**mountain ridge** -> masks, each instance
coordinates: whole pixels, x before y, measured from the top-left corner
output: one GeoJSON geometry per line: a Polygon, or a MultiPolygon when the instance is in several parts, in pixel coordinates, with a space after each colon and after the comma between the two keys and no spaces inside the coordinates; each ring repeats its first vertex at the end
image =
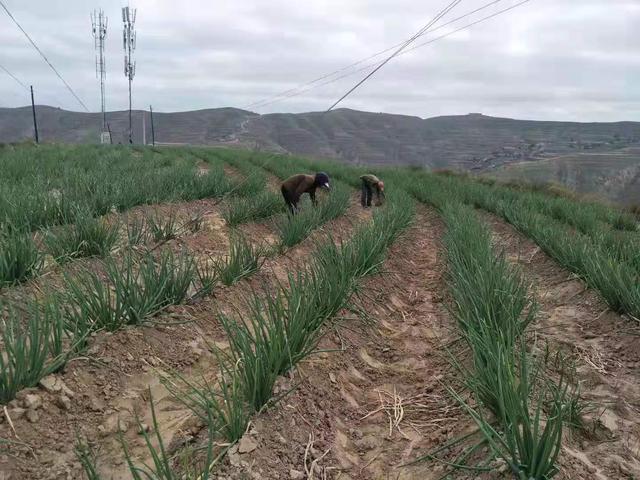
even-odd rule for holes
{"type": "MultiPolygon", "coordinates": [[[[416,165],[434,168],[456,168],[480,172],[493,170],[510,163],[544,159],[575,152],[609,152],[632,146],[640,146],[640,122],[559,122],[539,120],[522,120],[472,113],[465,115],[446,115],[427,118],[398,114],[367,112],[343,108],[331,112],[283,113],[258,114],[247,110],[227,107],[179,112],[154,112],[156,142],[207,145],[238,145],[283,153],[331,157],[354,163],[389,165],[397,164],[416,165]]],[[[77,143],[98,143],[102,114],[66,111],[55,107],[37,106],[37,113],[41,141],[77,143]]],[[[0,108],[0,142],[14,142],[32,138],[33,127],[30,107],[0,108]]],[[[127,143],[128,111],[116,111],[106,114],[116,143],[127,143]]],[[[146,140],[151,143],[150,113],[134,110],[133,143],[142,143],[144,115],[146,124],[146,140]]]]}

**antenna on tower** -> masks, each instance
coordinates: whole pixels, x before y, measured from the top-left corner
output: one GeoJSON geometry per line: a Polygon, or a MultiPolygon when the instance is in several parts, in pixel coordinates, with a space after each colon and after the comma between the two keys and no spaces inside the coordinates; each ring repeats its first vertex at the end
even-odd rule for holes
{"type": "Polygon", "coordinates": [[[99,11],[95,11],[91,14],[92,26],[92,32],[95,40],[96,58],[96,75],[100,82],[102,122],[101,143],[111,143],[110,134],[107,127],[106,114],[105,88],[106,72],[106,67],[104,51],[105,47],[105,40],[107,33],[107,18],[101,8],[99,11]]]}
{"type": "Polygon", "coordinates": [[[129,90],[129,143],[133,144],[132,133],[132,82],[135,75],[136,67],[136,63],[133,59],[132,54],[136,47],[136,34],[135,30],[136,10],[127,6],[122,8],[122,18],[124,26],[123,31],[124,64],[124,75],[128,78],[129,90]]]}

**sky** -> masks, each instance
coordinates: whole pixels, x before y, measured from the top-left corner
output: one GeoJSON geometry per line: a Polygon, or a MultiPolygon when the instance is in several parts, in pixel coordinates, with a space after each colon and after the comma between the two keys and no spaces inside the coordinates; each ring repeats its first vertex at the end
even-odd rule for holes
{"type": "MultiPolygon", "coordinates": [[[[515,4],[520,0],[498,0],[493,6],[418,38],[413,45],[432,42],[393,59],[339,105],[346,108],[429,117],[479,112],[488,115],[527,119],[578,121],[640,120],[640,0],[532,0],[507,12],[458,32],[450,32],[515,4]]],[[[129,3],[137,9],[137,70],[133,85],[133,107],[169,112],[222,107],[244,108],[258,113],[322,111],[327,108],[368,73],[384,54],[318,82],[297,95],[268,104],[255,104],[357,62],[410,38],[449,4],[451,0],[181,0],[137,0],[129,3]]],[[[128,108],[127,83],[123,70],[121,0],[1,0],[92,112],[100,109],[99,84],[95,74],[95,53],[89,12],[101,7],[108,17],[106,102],[108,111],[128,108]]],[[[35,90],[36,102],[71,110],[84,110],[0,7],[0,64],[35,90]]],[[[28,91],[0,69],[0,107],[24,106],[30,102],[28,91]]],[[[487,4],[491,0],[463,0],[434,28],[487,4]]]]}

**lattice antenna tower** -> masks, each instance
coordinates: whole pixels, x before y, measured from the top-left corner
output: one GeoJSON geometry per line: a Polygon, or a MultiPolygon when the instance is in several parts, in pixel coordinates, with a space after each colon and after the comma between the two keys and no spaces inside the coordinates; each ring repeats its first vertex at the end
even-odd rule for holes
{"type": "Polygon", "coordinates": [[[133,53],[136,47],[136,34],[135,29],[136,13],[136,9],[128,6],[122,8],[122,18],[124,26],[123,32],[124,64],[124,73],[128,80],[129,88],[129,143],[133,143],[132,134],[132,82],[135,76],[136,68],[136,63],[133,58],[133,53]]]}
{"type": "Polygon", "coordinates": [[[101,104],[101,110],[103,122],[102,131],[102,137],[107,133],[105,88],[106,77],[105,48],[105,41],[107,34],[107,26],[108,20],[101,8],[99,11],[95,11],[91,14],[92,28],[92,32],[94,39],[96,54],[96,76],[100,82],[101,104]]]}

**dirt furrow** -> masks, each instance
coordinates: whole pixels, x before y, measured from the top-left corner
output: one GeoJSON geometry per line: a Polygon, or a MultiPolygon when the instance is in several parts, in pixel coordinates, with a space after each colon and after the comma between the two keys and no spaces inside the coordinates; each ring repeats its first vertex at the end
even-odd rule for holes
{"type": "MultiPolygon", "coordinates": [[[[136,413],[147,425],[151,425],[148,399],[150,390],[156,404],[161,428],[167,442],[187,438],[201,428],[183,407],[174,403],[158,379],[165,372],[175,368],[188,377],[217,374],[217,368],[204,340],[223,346],[226,339],[215,317],[219,311],[232,314],[242,307],[242,300],[252,292],[283,278],[313,250],[314,243],[328,233],[338,238],[350,236],[354,225],[369,218],[371,212],[360,209],[355,193],[347,214],[327,224],[313,233],[309,238],[282,256],[269,259],[256,275],[232,287],[216,289],[213,296],[192,305],[171,306],[157,321],[178,323],[172,325],[127,328],[113,334],[97,334],[85,357],[73,360],[58,376],[71,391],[69,404],[62,403],[60,392],[48,393],[40,388],[25,390],[8,409],[12,422],[1,416],[0,438],[14,441],[5,454],[0,451],[0,473],[12,479],[50,479],[81,478],[80,467],[74,456],[73,448],[77,433],[98,448],[100,469],[111,479],[126,478],[117,432],[122,429],[134,456],[144,455],[145,451],[135,423],[136,413]],[[18,405],[30,394],[39,395],[43,405],[36,410],[38,418],[27,418],[18,405]]],[[[218,207],[206,215],[204,230],[182,240],[195,254],[220,253],[227,248],[229,232],[221,218],[218,207]]],[[[261,234],[270,229],[268,224],[258,226],[246,225],[246,231],[255,240],[263,239],[261,234]]],[[[179,242],[172,241],[168,248],[179,248],[179,242]]]]}
{"type": "Polygon", "coordinates": [[[334,326],[329,328],[320,346],[321,352],[302,362],[294,375],[279,384],[279,390],[283,392],[296,385],[296,389],[279,404],[255,419],[251,435],[258,448],[250,453],[232,451],[218,478],[232,479],[251,478],[272,479],[295,478],[384,479],[416,479],[437,478],[444,472],[440,466],[431,464],[400,468],[402,464],[436,447],[468,428],[468,421],[446,393],[444,385],[454,380],[443,347],[453,336],[451,321],[443,304],[443,261],[439,241],[444,226],[433,211],[420,206],[415,225],[391,247],[382,274],[365,280],[350,309],[345,310],[334,326]]]}
{"type": "Polygon", "coordinates": [[[567,433],[561,460],[561,478],[576,480],[584,478],[613,479],[640,478],[640,351],[637,347],[637,331],[632,335],[633,323],[608,309],[606,303],[593,291],[540,250],[538,246],[501,220],[489,214],[483,216],[493,230],[495,241],[504,248],[510,260],[522,266],[523,273],[531,282],[540,306],[540,311],[535,329],[538,335],[564,353],[565,357],[558,362],[574,385],[578,385],[587,404],[584,414],[584,427],[579,431],[573,430],[567,433]]]}

